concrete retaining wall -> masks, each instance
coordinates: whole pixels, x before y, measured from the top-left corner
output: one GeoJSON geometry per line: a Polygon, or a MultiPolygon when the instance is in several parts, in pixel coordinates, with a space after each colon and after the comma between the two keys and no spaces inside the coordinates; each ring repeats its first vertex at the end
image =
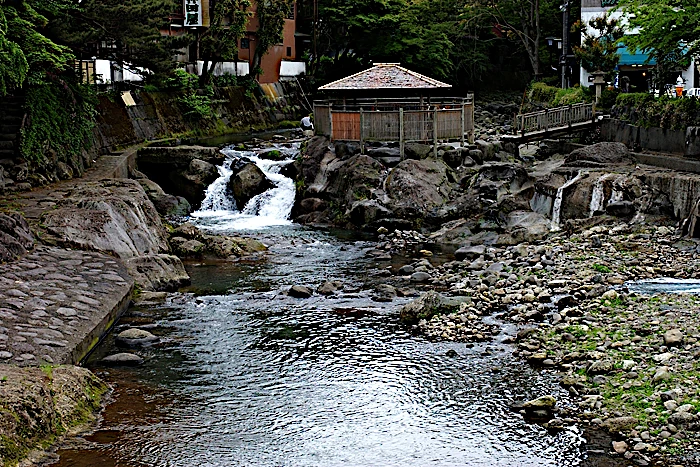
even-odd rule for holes
{"type": "Polygon", "coordinates": [[[212,100],[215,117],[196,120],[183,115],[183,107],[178,101],[186,92],[133,92],[121,97],[100,97],[97,126],[95,132],[98,152],[103,154],[144,141],[170,137],[184,134],[215,135],[273,128],[284,120],[297,121],[301,114],[308,112],[302,106],[303,94],[296,81],[286,81],[258,89],[251,93],[240,87],[217,88],[212,100]],[[268,89],[274,89],[274,93],[268,89]]]}
{"type": "Polygon", "coordinates": [[[654,151],[676,154],[686,154],[686,132],[678,130],[670,130],[656,127],[646,128],[632,125],[616,119],[604,119],[601,125],[601,136],[603,140],[623,143],[632,149],[643,149],[654,151]]]}

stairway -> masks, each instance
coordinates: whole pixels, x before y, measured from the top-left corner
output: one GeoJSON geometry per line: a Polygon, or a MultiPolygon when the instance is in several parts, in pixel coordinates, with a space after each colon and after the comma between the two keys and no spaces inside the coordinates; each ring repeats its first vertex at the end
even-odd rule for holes
{"type": "Polygon", "coordinates": [[[21,94],[17,93],[14,95],[10,95],[0,98],[0,160],[7,159],[13,160],[19,153],[18,143],[19,137],[19,133],[24,115],[24,109],[25,97],[21,94]]]}

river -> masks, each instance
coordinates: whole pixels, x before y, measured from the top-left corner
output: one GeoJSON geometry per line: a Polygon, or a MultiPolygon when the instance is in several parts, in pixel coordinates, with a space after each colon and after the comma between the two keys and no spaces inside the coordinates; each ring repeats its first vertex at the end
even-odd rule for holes
{"type": "MultiPolygon", "coordinates": [[[[534,369],[511,355],[514,348],[503,340],[516,329],[506,326],[494,342],[476,345],[429,341],[412,335],[399,323],[398,310],[411,298],[399,298],[389,303],[372,301],[371,292],[388,266],[364,256],[372,243],[349,232],[315,230],[292,224],[288,219],[295,185],[277,172],[286,162],[263,161],[253,153],[225,150],[230,160],[240,156],[257,162],[278,187],[254,199],[239,212],[224,196],[223,183],[230,174],[230,164],[220,168],[221,177],[210,189],[202,208],[192,219],[203,228],[221,233],[251,235],[271,246],[263,261],[187,263],[193,286],[169,296],[165,304],[134,307],[121,319],[115,331],[138,325],[162,337],[161,344],[137,352],[147,359],[140,367],[106,368],[99,359],[119,351],[111,334],[92,355],[87,366],[115,387],[112,403],[107,406],[100,429],[60,449],[57,466],[433,466],[545,466],[618,465],[606,455],[609,439],[593,439],[578,426],[551,433],[508,409],[511,403],[552,393],[562,405],[572,404],[551,371],[534,369]],[[294,284],[316,287],[328,279],[344,283],[342,292],[333,297],[291,298],[283,292],[294,284]]],[[[291,159],[299,146],[279,148],[291,159]]]]}

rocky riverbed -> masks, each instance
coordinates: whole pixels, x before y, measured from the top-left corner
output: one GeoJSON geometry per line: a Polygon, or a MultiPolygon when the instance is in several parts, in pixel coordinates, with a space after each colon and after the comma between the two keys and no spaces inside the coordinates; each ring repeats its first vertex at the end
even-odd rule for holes
{"type": "MultiPolygon", "coordinates": [[[[557,369],[563,386],[580,398],[578,410],[557,410],[553,400],[538,417],[548,428],[557,429],[575,423],[597,425],[611,432],[616,441],[611,449],[638,465],[697,462],[700,396],[697,358],[700,354],[700,297],[689,294],[665,294],[647,295],[630,291],[631,282],[664,276],[679,279],[700,279],[698,241],[681,237],[672,226],[622,223],[612,218],[601,218],[593,225],[573,233],[554,232],[541,241],[501,247],[477,245],[457,249],[456,260],[433,266],[427,250],[417,251],[415,260],[399,269],[386,281],[398,289],[408,286],[430,291],[402,309],[402,319],[411,325],[414,332],[436,340],[471,342],[488,340],[500,328],[485,316],[520,325],[520,331],[513,337],[514,353],[537,367],[557,369]]],[[[381,233],[376,252],[403,253],[414,245],[424,248],[429,239],[414,231],[381,233]]],[[[525,415],[531,415],[530,409],[519,407],[525,415]]]]}

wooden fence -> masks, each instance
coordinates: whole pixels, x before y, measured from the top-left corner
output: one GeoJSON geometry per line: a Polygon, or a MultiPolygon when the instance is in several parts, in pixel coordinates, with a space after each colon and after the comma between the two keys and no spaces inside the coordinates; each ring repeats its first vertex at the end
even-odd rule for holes
{"type": "Polygon", "coordinates": [[[575,124],[582,123],[587,123],[593,121],[594,113],[594,104],[589,104],[581,103],[533,112],[517,115],[515,121],[515,129],[516,133],[524,136],[531,133],[545,132],[570,127],[575,124]]]}
{"type": "Polygon", "coordinates": [[[363,147],[365,142],[378,141],[388,141],[399,142],[402,156],[404,152],[404,144],[408,142],[421,142],[437,146],[438,141],[459,141],[463,146],[466,141],[473,144],[474,134],[474,114],[473,95],[463,99],[442,99],[437,101],[425,102],[415,99],[385,101],[377,100],[354,101],[350,104],[346,103],[314,102],[314,121],[317,134],[328,136],[333,140],[350,141],[358,141],[363,147]]]}

